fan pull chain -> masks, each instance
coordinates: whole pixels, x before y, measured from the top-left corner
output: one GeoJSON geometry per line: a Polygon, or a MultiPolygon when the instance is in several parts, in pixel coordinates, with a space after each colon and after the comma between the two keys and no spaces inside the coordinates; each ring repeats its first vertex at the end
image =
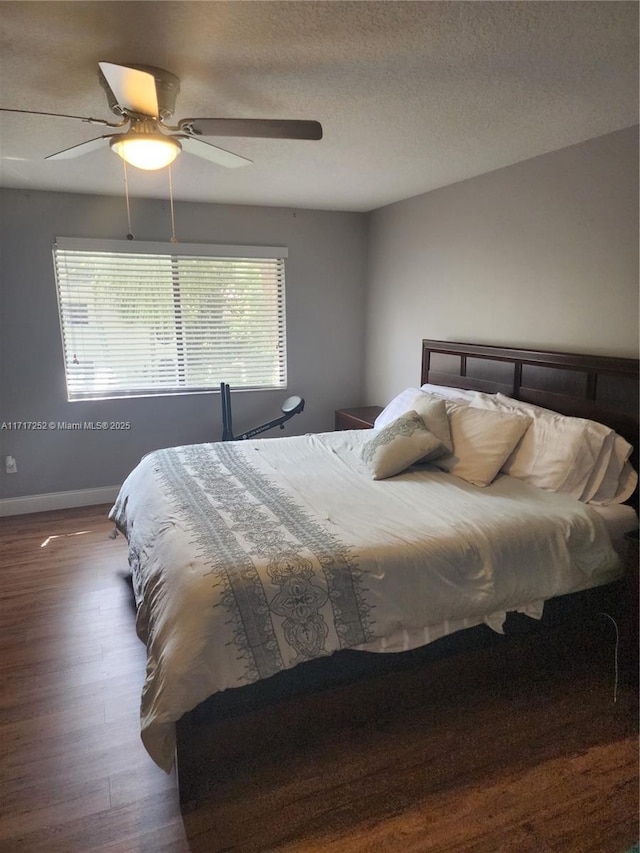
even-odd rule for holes
{"type": "Polygon", "coordinates": [[[171,227],[172,231],[170,241],[172,243],[178,243],[175,231],[174,201],[173,193],[172,174],[171,165],[168,166],[169,182],[170,205],[171,217],[171,227]]]}
{"type": "Polygon", "coordinates": [[[128,182],[127,165],[126,161],[122,159],[124,175],[125,193],[128,227],[128,232],[126,236],[128,240],[134,240],[134,235],[132,232],[131,223],[130,206],[129,195],[128,182]]]}

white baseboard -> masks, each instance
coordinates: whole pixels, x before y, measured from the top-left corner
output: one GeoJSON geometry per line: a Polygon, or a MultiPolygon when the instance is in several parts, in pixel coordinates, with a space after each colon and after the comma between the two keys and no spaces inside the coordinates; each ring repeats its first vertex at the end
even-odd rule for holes
{"type": "Polygon", "coordinates": [[[0,499],[0,517],[7,516],[94,505],[113,503],[119,492],[120,486],[110,486],[98,488],[25,496],[13,498],[0,499]]]}

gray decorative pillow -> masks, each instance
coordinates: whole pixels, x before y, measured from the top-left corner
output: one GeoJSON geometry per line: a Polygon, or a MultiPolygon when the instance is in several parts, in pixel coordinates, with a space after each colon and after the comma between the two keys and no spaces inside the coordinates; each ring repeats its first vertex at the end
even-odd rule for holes
{"type": "Polygon", "coordinates": [[[421,392],[414,400],[411,405],[411,409],[421,415],[427,429],[441,441],[442,447],[440,451],[430,454],[429,462],[438,456],[453,452],[453,446],[448,415],[445,400],[432,394],[421,392]]]}
{"type": "Polygon", "coordinates": [[[432,454],[442,453],[442,442],[428,430],[421,415],[413,410],[407,412],[377,432],[372,439],[365,444],[362,451],[362,458],[373,474],[373,479],[378,480],[394,476],[419,460],[424,461],[432,454]]]}

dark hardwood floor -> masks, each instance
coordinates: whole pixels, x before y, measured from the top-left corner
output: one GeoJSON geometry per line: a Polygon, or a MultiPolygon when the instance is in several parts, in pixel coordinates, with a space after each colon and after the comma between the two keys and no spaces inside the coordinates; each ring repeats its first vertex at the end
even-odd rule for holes
{"type": "Polygon", "coordinates": [[[613,704],[613,657],[598,631],[578,649],[560,641],[525,638],[487,650],[308,697],[221,723],[213,773],[216,783],[209,800],[191,813],[180,815],[174,777],[166,775],[150,761],[139,740],[138,704],[145,670],[144,648],[136,637],[124,538],[111,538],[106,506],[0,519],[0,851],[130,852],[226,851],[308,853],[566,853],[623,853],[638,840],[637,696],[635,688],[623,682],[613,704]]]}

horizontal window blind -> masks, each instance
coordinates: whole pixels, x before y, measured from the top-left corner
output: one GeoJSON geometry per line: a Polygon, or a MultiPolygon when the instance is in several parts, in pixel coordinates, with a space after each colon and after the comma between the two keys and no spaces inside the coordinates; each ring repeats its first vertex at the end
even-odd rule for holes
{"type": "Polygon", "coordinates": [[[69,400],[192,392],[218,389],[222,381],[234,388],[257,389],[286,387],[285,247],[265,247],[135,243],[57,238],[53,252],[69,400]]]}

